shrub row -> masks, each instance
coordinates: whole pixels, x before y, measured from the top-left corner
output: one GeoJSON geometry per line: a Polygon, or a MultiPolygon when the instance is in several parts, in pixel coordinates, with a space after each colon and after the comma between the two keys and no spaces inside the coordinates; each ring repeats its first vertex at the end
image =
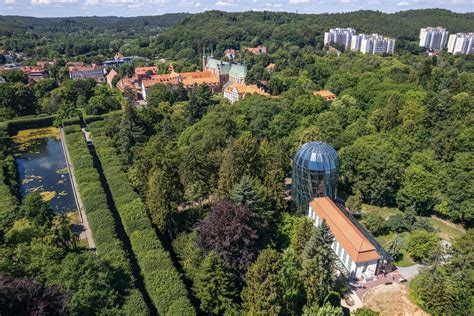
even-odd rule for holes
{"type": "Polygon", "coordinates": [[[45,127],[52,126],[55,118],[55,116],[39,116],[35,117],[23,117],[8,121],[2,123],[11,134],[17,131],[25,129],[45,127]]]}
{"type": "Polygon", "coordinates": [[[147,215],[146,207],[130,183],[114,150],[111,146],[108,138],[104,135],[103,122],[95,122],[89,126],[95,147],[102,164],[102,166],[123,224],[131,242],[132,248],[135,254],[143,275],[146,289],[159,313],[163,315],[195,315],[195,310],[188,298],[186,288],[178,272],[175,268],[169,254],[163,247],[147,215]]]}
{"type": "Polygon", "coordinates": [[[10,219],[14,216],[19,203],[18,199],[15,193],[15,188],[11,187],[12,183],[16,183],[15,175],[16,174],[14,158],[9,150],[10,146],[9,144],[10,140],[7,131],[0,131],[0,232],[6,229],[10,223],[10,219]]]}
{"type": "Polygon", "coordinates": [[[88,220],[96,247],[98,255],[108,261],[115,267],[124,270],[129,280],[129,287],[131,290],[123,306],[123,310],[126,315],[148,315],[148,310],[142,295],[138,289],[134,288],[132,269],[125,250],[122,243],[117,235],[115,221],[107,202],[107,198],[101,183],[98,172],[94,166],[92,157],[89,152],[83,135],[79,127],[70,126],[65,132],[68,149],[74,168],[74,174],[77,182],[80,195],[88,220]]]}

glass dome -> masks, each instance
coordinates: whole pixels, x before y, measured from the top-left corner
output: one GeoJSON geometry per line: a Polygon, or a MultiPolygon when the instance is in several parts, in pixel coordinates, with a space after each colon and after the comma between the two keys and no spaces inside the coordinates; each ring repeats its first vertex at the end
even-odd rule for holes
{"type": "Polygon", "coordinates": [[[336,197],[336,186],[338,175],[339,159],[336,150],[331,146],[323,142],[309,142],[301,146],[298,150],[293,159],[292,188],[292,197],[298,208],[306,210],[312,198],[320,196],[327,196],[333,199],[336,197]]]}

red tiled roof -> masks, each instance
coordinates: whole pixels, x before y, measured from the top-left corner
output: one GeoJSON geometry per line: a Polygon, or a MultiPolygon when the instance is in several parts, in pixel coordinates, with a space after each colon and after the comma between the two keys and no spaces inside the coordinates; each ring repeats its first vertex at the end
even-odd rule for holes
{"type": "Polygon", "coordinates": [[[149,66],[145,67],[137,67],[135,70],[135,74],[138,75],[144,75],[149,73],[147,72],[151,72],[153,74],[157,74],[158,72],[158,68],[155,66],[149,66]]]}
{"type": "Polygon", "coordinates": [[[96,64],[92,64],[91,66],[83,66],[81,65],[71,66],[68,68],[69,72],[75,72],[86,71],[90,71],[102,68],[100,66],[96,64]]]}
{"type": "Polygon", "coordinates": [[[325,197],[314,198],[310,205],[312,209],[320,218],[325,220],[335,238],[344,248],[354,262],[366,262],[381,259],[374,246],[370,242],[359,230],[352,222],[334,203],[330,198],[325,197]]]}

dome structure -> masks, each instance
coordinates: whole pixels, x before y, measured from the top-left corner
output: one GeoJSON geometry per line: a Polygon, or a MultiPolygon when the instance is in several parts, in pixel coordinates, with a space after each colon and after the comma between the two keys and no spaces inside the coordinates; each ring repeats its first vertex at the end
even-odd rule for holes
{"type": "Polygon", "coordinates": [[[311,201],[314,197],[325,196],[335,199],[336,195],[336,187],[338,175],[339,159],[338,155],[335,149],[327,143],[321,142],[309,142],[301,146],[296,153],[293,159],[292,188],[292,197],[299,209],[306,209],[311,201]]]}

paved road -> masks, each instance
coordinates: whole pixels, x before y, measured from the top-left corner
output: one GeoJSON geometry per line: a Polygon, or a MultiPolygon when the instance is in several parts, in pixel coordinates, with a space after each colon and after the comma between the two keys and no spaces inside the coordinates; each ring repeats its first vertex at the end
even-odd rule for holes
{"type": "Polygon", "coordinates": [[[67,144],[64,131],[62,127],[60,127],[60,135],[63,146],[64,153],[66,160],[66,162],[71,180],[72,188],[75,200],[78,207],[81,221],[80,228],[81,231],[78,239],[82,240],[86,239],[88,243],[89,248],[95,250],[95,244],[92,237],[92,232],[90,229],[86,214],[85,213],[83,204],[78,190],[78,186],[75,178],[73,165],[69,155],[67,144]]]}
{"type": "Polygon", "coordinates": [[[424,266],[423,265],[417,264],[414,265],[409,267],[397,267],[399,272],[400,272],[405,279],[410,280],[412,279],[420,273],[420,269],[424,266]]]}

